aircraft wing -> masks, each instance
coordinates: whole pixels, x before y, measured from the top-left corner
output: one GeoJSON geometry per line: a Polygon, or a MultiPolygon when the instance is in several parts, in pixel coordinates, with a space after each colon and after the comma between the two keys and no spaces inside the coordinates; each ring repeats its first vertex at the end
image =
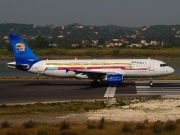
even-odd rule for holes
{"type": "Polygon", "coordinates": [[[77,74],[77,76],[81,77],[81,76],[85,75],[89,78],[96,79],[101,79],[105,78],[106,74],[105,72],[98,71],[84,70],[75,70],[77,71],[73,71],[77,74]]]}
{"type": "Polygon", "coordinates": [[[82,76],[85,75],[89,77],[87,78],[98,79],[104,79],[105,78],[107,74],[120,74],[124,75],[126,74],[122,71],[123,72],[115,72],[117,71],[106,69],[108,70],[100,70],[102,71],[98,70],[68,70],[71,71],[75,72],[78,76],[79,74],[79,78],[82,74],[82,76]]]}

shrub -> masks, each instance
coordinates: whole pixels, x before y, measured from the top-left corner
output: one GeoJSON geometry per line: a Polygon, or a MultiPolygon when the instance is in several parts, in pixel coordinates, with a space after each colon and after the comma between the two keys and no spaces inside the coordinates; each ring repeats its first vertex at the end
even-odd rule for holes
{"type": "Polygon", "coordinates": [[[12,131],[8,131],[7,134],[8,135],[16,135],[16,132],[12,131]]]}
{"type": "Polygon", "coordinates": [[[3,103],[0,107],[1,108],[6,108],[8,106],[4,104],[3,103]]]}
{"type": "Polygon", "coordinates": [[[113,56],[118,56],[119,54],[119,50],[113,50],[112,53],[113,56]]]}
{"type": "Polygon", "coordinates": [[[158,122],[155,123],[151,126],[153,127],[151,127],[154,134],[158,134],[162,133],[163,129],[162,127],[162,123],[158,122]]]}
{"type": "Polygon", "coordinates": [[[48,135],[48,132],[47,131],[43,131],[41,130],[37,132],[37,135],[48,135]]]}
{"type": "Polygon", "coordinates": [[[85,112],[86,111],[89,111],[89,107],[84,107],[85,112]]]}
{"type": "Polygon", "coordinates": [[[119,106],[125,106],[127,104],[122,100],[117,100],[119,106]]]}
{"type": "Polygon", "coordinates": [[[104,124],[105,120],[103,116],[99,122],[98,127],[98,129],[103,129],[104,128],[104,124]]]}
{"type": "Polygon", "coordinates": [[[61,122],[60,126],[60,130],[65,130],[70,128],[70,123],[65,121],[61,122]]]}
{"type": "Polygon", "coordinates": [[[128,123],[124,123],[122,128],[122,132],[125,133],[132,133],[133,130],[132,129],[131,125],[128,123]]]}
{"type": "Polygon", "coordinates": [[[144,120],[144,123],[148,123],[149,122],[147,118],[144,120]]]}
{"type": "Polygon", "coordinates": [[[176,123],[173,121],[170,120],[166,122],[165,125],[164,129],[167,131],[172,131],[176,129],[176,123]]]}
{"type": "Polygon", "coordinates": [[[10,127],[10,123],[7,121],[5,121],[1,123],[1,128],[9,128],[10,127]]]}
{"type": "Polygon", "coordinates": [[[96,125],[94,125],[90,123],[87,125],[87,129],[96,129],[96,125]]]}
{"type": "Polygon", "coordinates": [[[176,122],[178,124],[180,124],[180,119],[177,119],[176,122]]]}
{"type": "Polygon", "coordinates": [[[29,120],[31,121],[25,122],[23,124],[24,128],[31,128],[35,127],[37,123],[35,121],[29,120]]]}
{"type": "Polygon", "coordinates": [[[79,135],[75,132],[69,131],[64,131],[59,134],[61,135],[79,135]]]}
{"type": "Polygon", "coordinates": [[[137,123],[136,125],[136,129],[140,130],[138,129],[142,130],[140,129],[145,129],[145,127],[144,123],[137,123]]]}

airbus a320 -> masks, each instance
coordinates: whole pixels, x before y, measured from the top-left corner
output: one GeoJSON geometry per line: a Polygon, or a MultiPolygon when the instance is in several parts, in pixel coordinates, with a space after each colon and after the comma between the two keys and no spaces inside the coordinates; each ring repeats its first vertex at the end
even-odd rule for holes
{"type": "Polygon", "coordinates": [[[91,60],[87,59],[83,60],[71,59],[73,60],[43,60],[36,56],[33,52],[25,42],[19,35],[15,34],[11,34],[9,35],[16,62],[7,63],[7,66],[13,68],[17,68],[17,69],[37,74],[47,76],[66,78],[81,78],[92,79],[91,86],[93,87],[98,85],[98,82],[104,80],[110,85],[118,85],[123,83],[124,78],[133,77],[145,77],[150,78],[150,85],[154,85],[153,84],[151,77],[158,77],[162,76],[171,75],[175,70],[164,62],[159,60],[150,59],[101,59],[95,60],[97,59],[91,60]]]}

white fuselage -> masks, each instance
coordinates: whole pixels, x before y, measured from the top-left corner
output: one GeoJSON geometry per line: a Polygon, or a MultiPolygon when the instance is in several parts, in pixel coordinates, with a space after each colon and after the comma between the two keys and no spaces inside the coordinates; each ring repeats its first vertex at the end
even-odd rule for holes
{"type": "Polygon", "coordinates": [[[110,59],[112,60],[104,59],[101,59],[97,60],[43,60],[36,63],[27,71],[34,73],[48,76],[68,78],[77,78],[75,77],[82,78],[87,78],[89,77],[83,75],[83,74],[79,75],[78,76],[76,72],[73,71],[79,70],[97,72],[103,72],[109,74],[107,73],[113,74],[111,73],[122,74],[124,78],[125,77],[153,77],[164,76],[172,74],[175,70],[169,66],[168,66],[163,62],[158,60],[148,59],[110,59]],[[67,69],[69,70],[67,73],[67,69]]]}

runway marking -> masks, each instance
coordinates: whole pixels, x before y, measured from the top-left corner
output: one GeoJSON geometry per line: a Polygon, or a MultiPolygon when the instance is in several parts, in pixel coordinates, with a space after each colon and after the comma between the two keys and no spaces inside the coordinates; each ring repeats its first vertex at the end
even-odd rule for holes
{"type": "Polygon", "coordinates": [[[150,86],[136,86],[136,88],[141,88],[139,89],[146,88],[150,88],[150,86]]]}
{"type": "MultiPolygon", "coordinates": [[[[180,80],[153,80],[153,83],[180,83],[180,80]]],[[[144,83],[142,84],[148,83],[149,85],[150,81],[144,80],[146,81],[135,81],[136,84],[139,84],[144,83]]]]}
{"type": "MultiPolygon", "coordinates": [[[[171,86],[180,85],[179,83],[175,84],[173,84],[174,82],[173,80],[172,82],[168,84],[171,84],[166,87],[159,87],[151,86],[151,87],[146,85],[146,83],[144,83],[144,86],[140,86],[136,86],[137,95],[180,95],[180,87],[173,87],[171,86]]],[[[142,85],[143,81],[136,81],[136,85],[140,84],[142,85]]],[[[167,81],[164,82],[160,81],[155,82],[158,83],[167,83],[167,81]]]]}
{"type": "Polygon", "coordinates": [[[156,88],[161,89],[178,89],[179,91],[180,87],[151,87],[151,89],[158,89],[156,88]]]}
{"type": "Polygon", "coordinates": [[[180,93],[179,91],[139,91],[138,94],[141,93],[180,93]]]}
{"type": "Polygon", "coordinates": [[[116,91],[116,87],[108,87],[104,96],[105,97],[114,97],[116,91]]]}

